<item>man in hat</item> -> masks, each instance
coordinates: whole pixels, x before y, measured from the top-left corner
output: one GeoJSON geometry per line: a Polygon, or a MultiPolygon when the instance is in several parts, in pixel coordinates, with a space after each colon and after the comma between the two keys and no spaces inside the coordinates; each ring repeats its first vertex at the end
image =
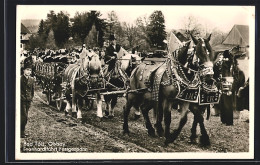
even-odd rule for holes
{"type": "Polygon", "coordinates": [[[28,62],[24,64],[23,70],[23,74],[20,79],[20,83],[21,85],[20,89],[21,103],[21,138],[23,138],[27,136],[25,133],[25,127],[27,123],[28,117],[28,111],[30,107],[30,105],[34,95],[34,78],[31,77],[32,69],[32,63],[28,62]]]}
{"type": "MultiPolygon", "coordinates": [[[[108,64],[108,69],[107,73],[108,75],[110,71],[114,69],[115,69],[117,57],[118,52],[120,51],[121,47],[120,45],[116,43],[116,39],[114,35],[110,35],[109,37],[109,41],[110,43],[108,47],[106,48],[106,52],[104,58],[105,65],[106,64],[108,64]]],[[[129,84],[129,81],[127,75],[124,71],[120,69],[120,67],[116,69],[121,70],[118,73],[119,73],[122,78],[123,78],[127,85],[129,84]]]]}
{"type": "Polygon", "coordinates": [[[121,46],[116,43],[116,39],[114,35],[110,35],[109,37],[109,41],[110,43],[108,47],[106,49],[105,58],[104,56],[104,61],[107,65],[108,63],[108,71],[111,71],[114,67],[115,69],[116,57],[117,59],[117,54],[120,50],[121,46]]]}

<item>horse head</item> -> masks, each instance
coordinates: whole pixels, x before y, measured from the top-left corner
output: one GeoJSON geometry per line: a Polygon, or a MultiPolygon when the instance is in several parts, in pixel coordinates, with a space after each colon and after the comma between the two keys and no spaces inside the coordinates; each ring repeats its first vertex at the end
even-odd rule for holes
{"type": "Polygon", "coordinates": [[[141,63],[143,59],[137,55],[135,54],[124,54],[126,55],[122,56],[121,61],[121,66],[120,66],[122,70],[124,70],[128,75],[129,77],[133,69],[141,63]]]}
{"type": "Polygon", "coordinates": [[[195,50],[195,55],[197,56],[199,60],[199,64],[200,76],[204,78],[211,79],[213,78],[214,70],[213,72],[214,60],[214,54],[211,46],[209,42],[211,37],[211,35],[209,35],[209,37],[205,39],[204,38],[200,38],[196,39],[196,38],[192,36],[192,34],[191,33],[191,37],[196,46],[195,45],[194,52],[195,50]]]}
{"type": "Polygon", "coordinates": [[[90,77],[96,78],[99,77],[101,70],[101,61],[98,54],[97,54],[93,51],[92,50],[88,50],[86,53],[86,55],[83,65],[83,69],[88,70],[90,77]]]}

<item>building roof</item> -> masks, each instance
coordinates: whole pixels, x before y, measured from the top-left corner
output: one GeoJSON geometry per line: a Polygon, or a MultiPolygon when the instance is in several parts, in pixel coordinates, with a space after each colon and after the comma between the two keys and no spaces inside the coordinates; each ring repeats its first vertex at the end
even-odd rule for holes
{"type": "Polygon", "coordinates": [[[249,46],[249,26],[247,25],[234,25],[233,27],[222,44],[227,45],[238,45],[242,47],[249,46]]]}
{"type": "Polygon", "coordinates": [[[231,49],[233,46],[232,45],[228,45],[221,44],[213,46],[213,50],[217,52],[220,52],[231,49]]]}
{"type": "Polygon", "coordinates": [[[30,33],[30,32],[21,22],[21,34],[25,34],[30,33]]]}

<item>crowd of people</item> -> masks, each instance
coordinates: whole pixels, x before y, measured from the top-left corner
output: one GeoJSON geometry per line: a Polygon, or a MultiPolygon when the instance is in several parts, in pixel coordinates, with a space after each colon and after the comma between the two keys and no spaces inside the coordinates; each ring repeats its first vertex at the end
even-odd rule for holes
{"type": "MultiPolygon", "coordinates": [[[[34,83],[35,79],[32,76],[33,62],[63,62],[69,64],[77,62],[81,57],[80,56],[83,49],[87,49],[84,43],[81,48],[77,48],[70,50],[64,49],[56,50],[58,51],[48,49],[44,50],[40,49],[36,49],[32,52],[28,51],[24,51],[21,55],[21,71],[22,69],[20,81],[21,85],[21,138],[28,136],[25,132],[25,128],[27,123],[28,117],[28,112],[30,108],[31,103],[34,96],[34,83]]],[[[108,65],[108,69],[107,73],[111,72],[116,66],[116,60],[118,57],[118,53],[122,47],[116,43],[116,39],[114,35],[110,35],[109,40],[109,46],[105,49],[101,49],[93,48],[92,50],[97,54],[101,57],[99,58],[104,60],[104,65],[106,64],[108,65]]],[[[127,75],[122,69],[121,72],[118,72],[127,84],[128,82],[127,75]]],[[[119,69],[121,68],[116,68],[119,69]]]]}

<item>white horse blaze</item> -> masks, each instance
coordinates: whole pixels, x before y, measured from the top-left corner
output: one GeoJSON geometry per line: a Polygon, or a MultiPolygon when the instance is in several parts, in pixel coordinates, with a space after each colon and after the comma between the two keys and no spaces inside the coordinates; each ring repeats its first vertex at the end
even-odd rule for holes
{"type": "Polygon", "coordinates": [[[136,115],[140,116],[141,114],[140,110],[139,109],[135,109],[135,115],[136,115]]]}

